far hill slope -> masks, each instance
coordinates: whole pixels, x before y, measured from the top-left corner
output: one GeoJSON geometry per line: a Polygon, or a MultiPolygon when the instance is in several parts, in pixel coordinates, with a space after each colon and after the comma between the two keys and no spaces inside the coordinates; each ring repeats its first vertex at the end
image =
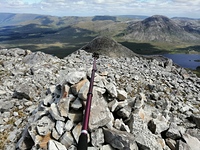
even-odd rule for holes
{"type": "Polygon", "coordinates": [[[191,33],[186,31],[183,27],[174,21],[164,16],[157,15],[150,17],[145,19],[145,20],[130,24],[126,31],[125,39],[133,39],[138,41],[163,42],[183,42],[194,41],[192,42],[198,41],[200,40],[200,36],[199,35],[195,35],[191,33]]]}
{"type": "Polygon", "coordinates": [[[34,14],[23,14],[7,13],[0,13],[0,27],[5,26],[10,26],[19,25],[24,22],[29,21],[42,17],[42,15],[34,14]]]}

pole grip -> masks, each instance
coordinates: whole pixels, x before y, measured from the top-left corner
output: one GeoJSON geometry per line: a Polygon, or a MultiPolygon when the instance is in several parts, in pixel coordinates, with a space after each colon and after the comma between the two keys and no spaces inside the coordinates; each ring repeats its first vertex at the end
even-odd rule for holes
{"type": "Polygon", "coordinates": [[[77,150],[87,150],[87,137],[88,139],[87,134],[83,133],[81,133],[80,137],[79,135],[78,147],[77,145],[77,150]]]}

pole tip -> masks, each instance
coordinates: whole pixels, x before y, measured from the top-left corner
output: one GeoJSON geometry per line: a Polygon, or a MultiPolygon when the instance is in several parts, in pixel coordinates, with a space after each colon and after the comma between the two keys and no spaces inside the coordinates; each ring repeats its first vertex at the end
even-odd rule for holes
{"type": "Polygon", "coordinates": [[[99,58],[99,54],[95,52],[94,52],[92,56],[94,58],[98,59],[99,58]]]}

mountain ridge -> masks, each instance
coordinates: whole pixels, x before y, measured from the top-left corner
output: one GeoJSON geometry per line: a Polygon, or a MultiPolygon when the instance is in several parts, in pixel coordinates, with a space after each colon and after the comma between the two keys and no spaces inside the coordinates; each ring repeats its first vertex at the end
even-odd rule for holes
{"type": "MultiPolygon", "coordinates": [[[[117,41],[127,46],[135,52],[142,54],[152,54],[164,52],[188,52],[188,50],[195,48],[195,51],[199,52],[200,30],[200,24],[199,20],[176,20],[161,16],[159,20],[159,15],[153,17],[135,16],[125,18],[118,16],[113,18],[112,16],[98,16],[101,18],[94,21],[91,21],[96,17],[86,17],[68,16],[64,17],[46,16],[39,15],[31,20],[23,21],[17,25],[9,26],[1,26],[4,24],[0,24],[0,39],[1,47],[20,47],[25,49],[29,49],[33,47],[37,50],[48,51],[50,48],[52,51],[69,49],[65,56],[71,52],[84,45],[92,39],[99,36],[105,36],[113,38],[117,41]]],[[[12,25],[12,18],[11,21],[11,25],[12,25]]]]}
{"type": "Polygon", "coordinates": [[[147,18],[142,21],[140,21],[133,23],[129,25],[127,30],[126,31],[127,34],[125,36],[126,39],[131,38],[140,41],[167,42],[171,42],[175,41],[175,42],[179,41],[180,42],[195,41],[199,41],[200,39],[200,35],[196,36],[186,31],[184,27],[181,26],[171,19],[167,18],[169,17],[159,15],[155,15],[151,17],[149,17],[147,18]]]}

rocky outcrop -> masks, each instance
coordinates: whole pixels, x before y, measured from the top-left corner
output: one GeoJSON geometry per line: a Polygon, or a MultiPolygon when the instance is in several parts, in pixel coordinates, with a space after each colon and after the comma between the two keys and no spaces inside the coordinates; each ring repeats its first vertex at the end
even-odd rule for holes
{"type": "Polygon", "coordinates": [[[86,45],[81,48],[81,49],[91,53],[96,52],[102,55],[104,55],[112,57],[130,57],[138,55],[129,49],[120,44],[114,40],[108,37],[102,36],[100,36],[94,39],[86,45]]]}
{"type": "MultiPolygon", "coordinates": [[[[200,143],[199,134],[200,130],[199,125],[200,103],[200,79],[190,72],[186,71],[185,69],[176,67],[171,61],[167,60],[159,61],[155,59],[145,58],[140,56],[113,58],[101,55],[97,62],[97,66],[98,70],[95,75],[92,105],[89,126],[89,139],[88,143],[89,149],[95,149],[99,150],[126,149],[134,150],[143,149],[157,150],[182,149],[197,149],[200,143]]],[[[1,149],[46,149],[50,150],[69,149],[76,149],[78,138],[80,134],[92,65],[92,54],[81,50],[77,51],[65,58],[61,59],[39,52],[34,53],[19,49],[2,49],[0,53],[1,58],[0,63],[0,98],[1,106],[0,125],[1,129],[0,138],[3,139],[1,143],[1,149]]]]}

